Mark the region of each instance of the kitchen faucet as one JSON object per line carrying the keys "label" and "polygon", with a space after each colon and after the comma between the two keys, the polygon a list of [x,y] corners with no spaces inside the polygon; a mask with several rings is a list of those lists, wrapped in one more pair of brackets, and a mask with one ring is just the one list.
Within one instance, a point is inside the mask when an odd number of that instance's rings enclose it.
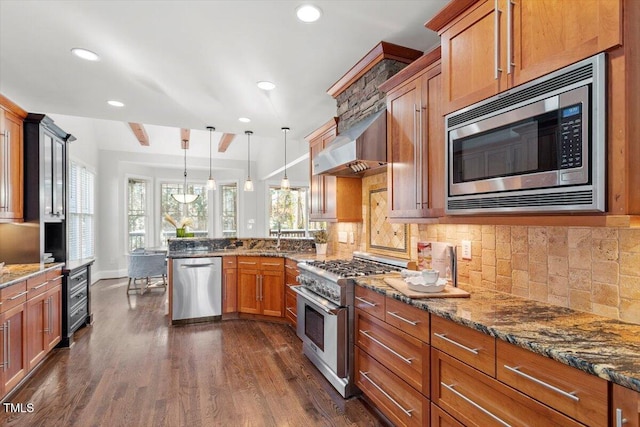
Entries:
{"label": "kitchen faucet", "polygon": [[280,250],[281,227],[281,225],[278,221],[277,226],[277,239],[275,248],[277,252],[278,251]]}

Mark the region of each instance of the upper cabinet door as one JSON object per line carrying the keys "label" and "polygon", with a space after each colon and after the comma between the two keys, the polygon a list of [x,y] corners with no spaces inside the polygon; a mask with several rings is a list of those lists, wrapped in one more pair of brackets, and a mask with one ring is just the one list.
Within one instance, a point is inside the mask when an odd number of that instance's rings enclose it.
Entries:
{"label": "upper cabinet door", "polygon": [[442,62],[442,69],[445,98],[445,113],[457,110],[497,93],[507,88],[507,81],[502,71],[501,54],[504,50],[504,38],[500,34],[505,32],[506,19],[505,14],[501,12],[499,3],[490,0],[481,2],[470,12],[452,25],[441,34]]}
{"label": "upper cabinet door", "polygon": [[620,0],[574,0],[568,1],[546,0],[480,0],[441,30],[445,114],[468,106],[512,87],[519,85],[616,46],[622,44],[622,8]]}
{"label": "upper cabinet door", "polygon": [[23,220],[23,148],[22,137],[23,129],[22,120],[10,112],[0,109],[0,220],[8,220],[14,222],[19,222]]}
{"label": "upper cabinet door", "polygon": [[45,131],[43,137],[43,154],[44,168],[43,172],[44,186],[44,219],[47,221],[56,221],[64,219],[65,213],[65,205],[64,201],[65,193],[65,166],[64,155],[65,143],[61,140],[49,134]]}
{"label": "upper cabinet door", "polygon": [[618,45],[622,45],[622,6],[618,0],[576,0],[568,1],[546,0],[511,0],[511,4],[505,0],[507,17],[511,24],[507,36],[511,36],[512,56],[512,65],[507,71],[510,75],[510,86],[516,86]]}

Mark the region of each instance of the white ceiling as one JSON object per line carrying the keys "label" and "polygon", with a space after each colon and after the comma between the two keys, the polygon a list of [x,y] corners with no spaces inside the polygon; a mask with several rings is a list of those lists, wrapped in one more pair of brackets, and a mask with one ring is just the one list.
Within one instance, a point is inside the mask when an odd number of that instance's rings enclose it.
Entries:
{"label": "white ceiling", "polygon": [[[257,138],[281,138],[280,126],[291,126],[290,138],[300,140],[336,113],[336,102],[325,91],[382,40],[427,52],[439,43],[437,35],[424,27],[424,23],[446,4],[448,0],[310,1],[324,11],[320,21],[310,24],[297,21],[294,10],[302,1],[119,1],[0,0],[0,92],[28,111],[102,119],[98,127],[112,126],[116,141],[110,138],[111,149],[126,149],[138,143],[123,122],[138,122],[159,127],[150,127],[151,144],[161,150],[160,145],[178,143],[177,130],[167,129],[169,137],[157,136],[163,127],[202,130],[202,136],[208,142],[207,124],[215,126],[218,140],[222,132],[241,134],[244,142],[243,130],[252,129]],[[69,53],[72,47],[82,47],[100,54],[100,62],[84,62]],[[261,90],[254,84],[260,80],[272,80],[278,87],[269,93]],[[108,99],[122,100],[127,106],[118,109],[105,104]],[[249,125],[237,122],[240,116],[251,117]]]}

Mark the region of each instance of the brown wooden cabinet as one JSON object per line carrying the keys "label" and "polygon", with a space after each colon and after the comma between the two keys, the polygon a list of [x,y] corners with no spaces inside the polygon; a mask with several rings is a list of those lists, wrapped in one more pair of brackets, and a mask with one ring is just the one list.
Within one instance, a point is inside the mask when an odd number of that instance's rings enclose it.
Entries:
{"label": "brown wooden cabinet", "polygon": [[238,256],[238,311],[242,313],[255,314],[276,317],[283,317],[284,313],[284,259],[277,257],[258,257]]}
{"label": "brown wooden cabinet", "polygon": [[610,409],[610,425],[613,427],[640,427],[640,393],[613,383],[612,394],[612,399]]}
{"label": "brown wooden cabinet", "polygon": [[438,48],[413,63],[383,84],[380,89],[387,92],[387,150],[388,166],[387,170],[389,218],[396,223],[404,218],[411,221],[417,218],[430,218],[444,216],[444,169],[445,155],[442,107],[442,96],[440,62],[440,49]]}
{"label": "brown wooden cabinet", "polygon": [[297,285],[297,276],[299,275],[299,271],[297,267],[297,261],[287,258],[285,261],[285,311],[284,316],[295,329],[297,325],[297,294],[289,287]]}
{"label": "brown wooden cabinet", "polygon": [[[313,163],[315,156],[331,142],[337,136],[337,118],[333,118],[311,134],[306,137],[310,148],[310,189],[309,193],[310,203],[309,220],[314,221],[343,222],[362,222],[361,189],[361,179],[320,175],[313,175]],[[354,200],[359,201],[354,204]]]}
{"label": "brown wooden cabinet", "polygon": [[237,283],[238,279],[237,260],[236,256],[224,256],[222,259],[223,268],[222,287],[223,296],[222,307],[222,314],[237,312],[238,311],[237,304]]}
{"label": "brown wooden cabinet", "polygon": [[449,113],[508,89],[613,47],[622,43],[622,6],[619,0],[578,0],[567,2],[552,0],[480,0],[468,8],[469,0],[459,0],[427,23],[427,27],[440,33],[442,50],[442,65],[444,92],[444,112]]}
{"label": "brown wooden cabinet", "polygon": [[27,364],[26,339],[26,315],[24,302],[26,298],[26,281],[5,288],[1,291],[0,320],[0,396],[4,396],[10,391],[26,376],[28,369]]}
{"label": "brown wooden cabinet", "polygon": [[9,108],[13,104],[0,95],[0,222],[21,222],[24,217],[23,213],[24,195],[23,172],[23,119]]}
{"label": "brown wooden cabinet", "polygon": [[[29,298],[26,302],[26,336],[27,364],[30,371],[61,341],[62,329],[61,321],[62,311],[62,289],[61,272],[56,269],[58,276],[49,281],[45,272],[28,280]],[[46,291],[42,292],[43,287]]]}
{"label": "brown wooden cabinet", "polygon": [[583,425],[568,417],[542,404],[530,397],[511,388],[456,359],[432,347],[431,352],[431,365],[432,369],[431,396],[432,402],[453,416],[464,425],[477,426],[531,425],[566,427]]}
{"label": "brown wooden cabinet", "polygon": [[563,413],[587,425],[607,425],[607,416],[608,384],[606,380],[597,377],[548,358],[497,339],[497,379],[506,384]]}

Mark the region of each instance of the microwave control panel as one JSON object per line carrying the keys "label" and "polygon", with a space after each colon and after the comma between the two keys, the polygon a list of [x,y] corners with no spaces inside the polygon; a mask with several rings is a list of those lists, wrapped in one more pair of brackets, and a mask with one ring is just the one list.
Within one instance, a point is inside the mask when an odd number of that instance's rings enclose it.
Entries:
{"label": "microwave control panel", "polygon": [[561,146],[560,169],[567,169],[578,168],[582,166],[582,111],[582,104],[577,104],[562,109],[560,113],[561,117],[560,125],[561,131]]}

